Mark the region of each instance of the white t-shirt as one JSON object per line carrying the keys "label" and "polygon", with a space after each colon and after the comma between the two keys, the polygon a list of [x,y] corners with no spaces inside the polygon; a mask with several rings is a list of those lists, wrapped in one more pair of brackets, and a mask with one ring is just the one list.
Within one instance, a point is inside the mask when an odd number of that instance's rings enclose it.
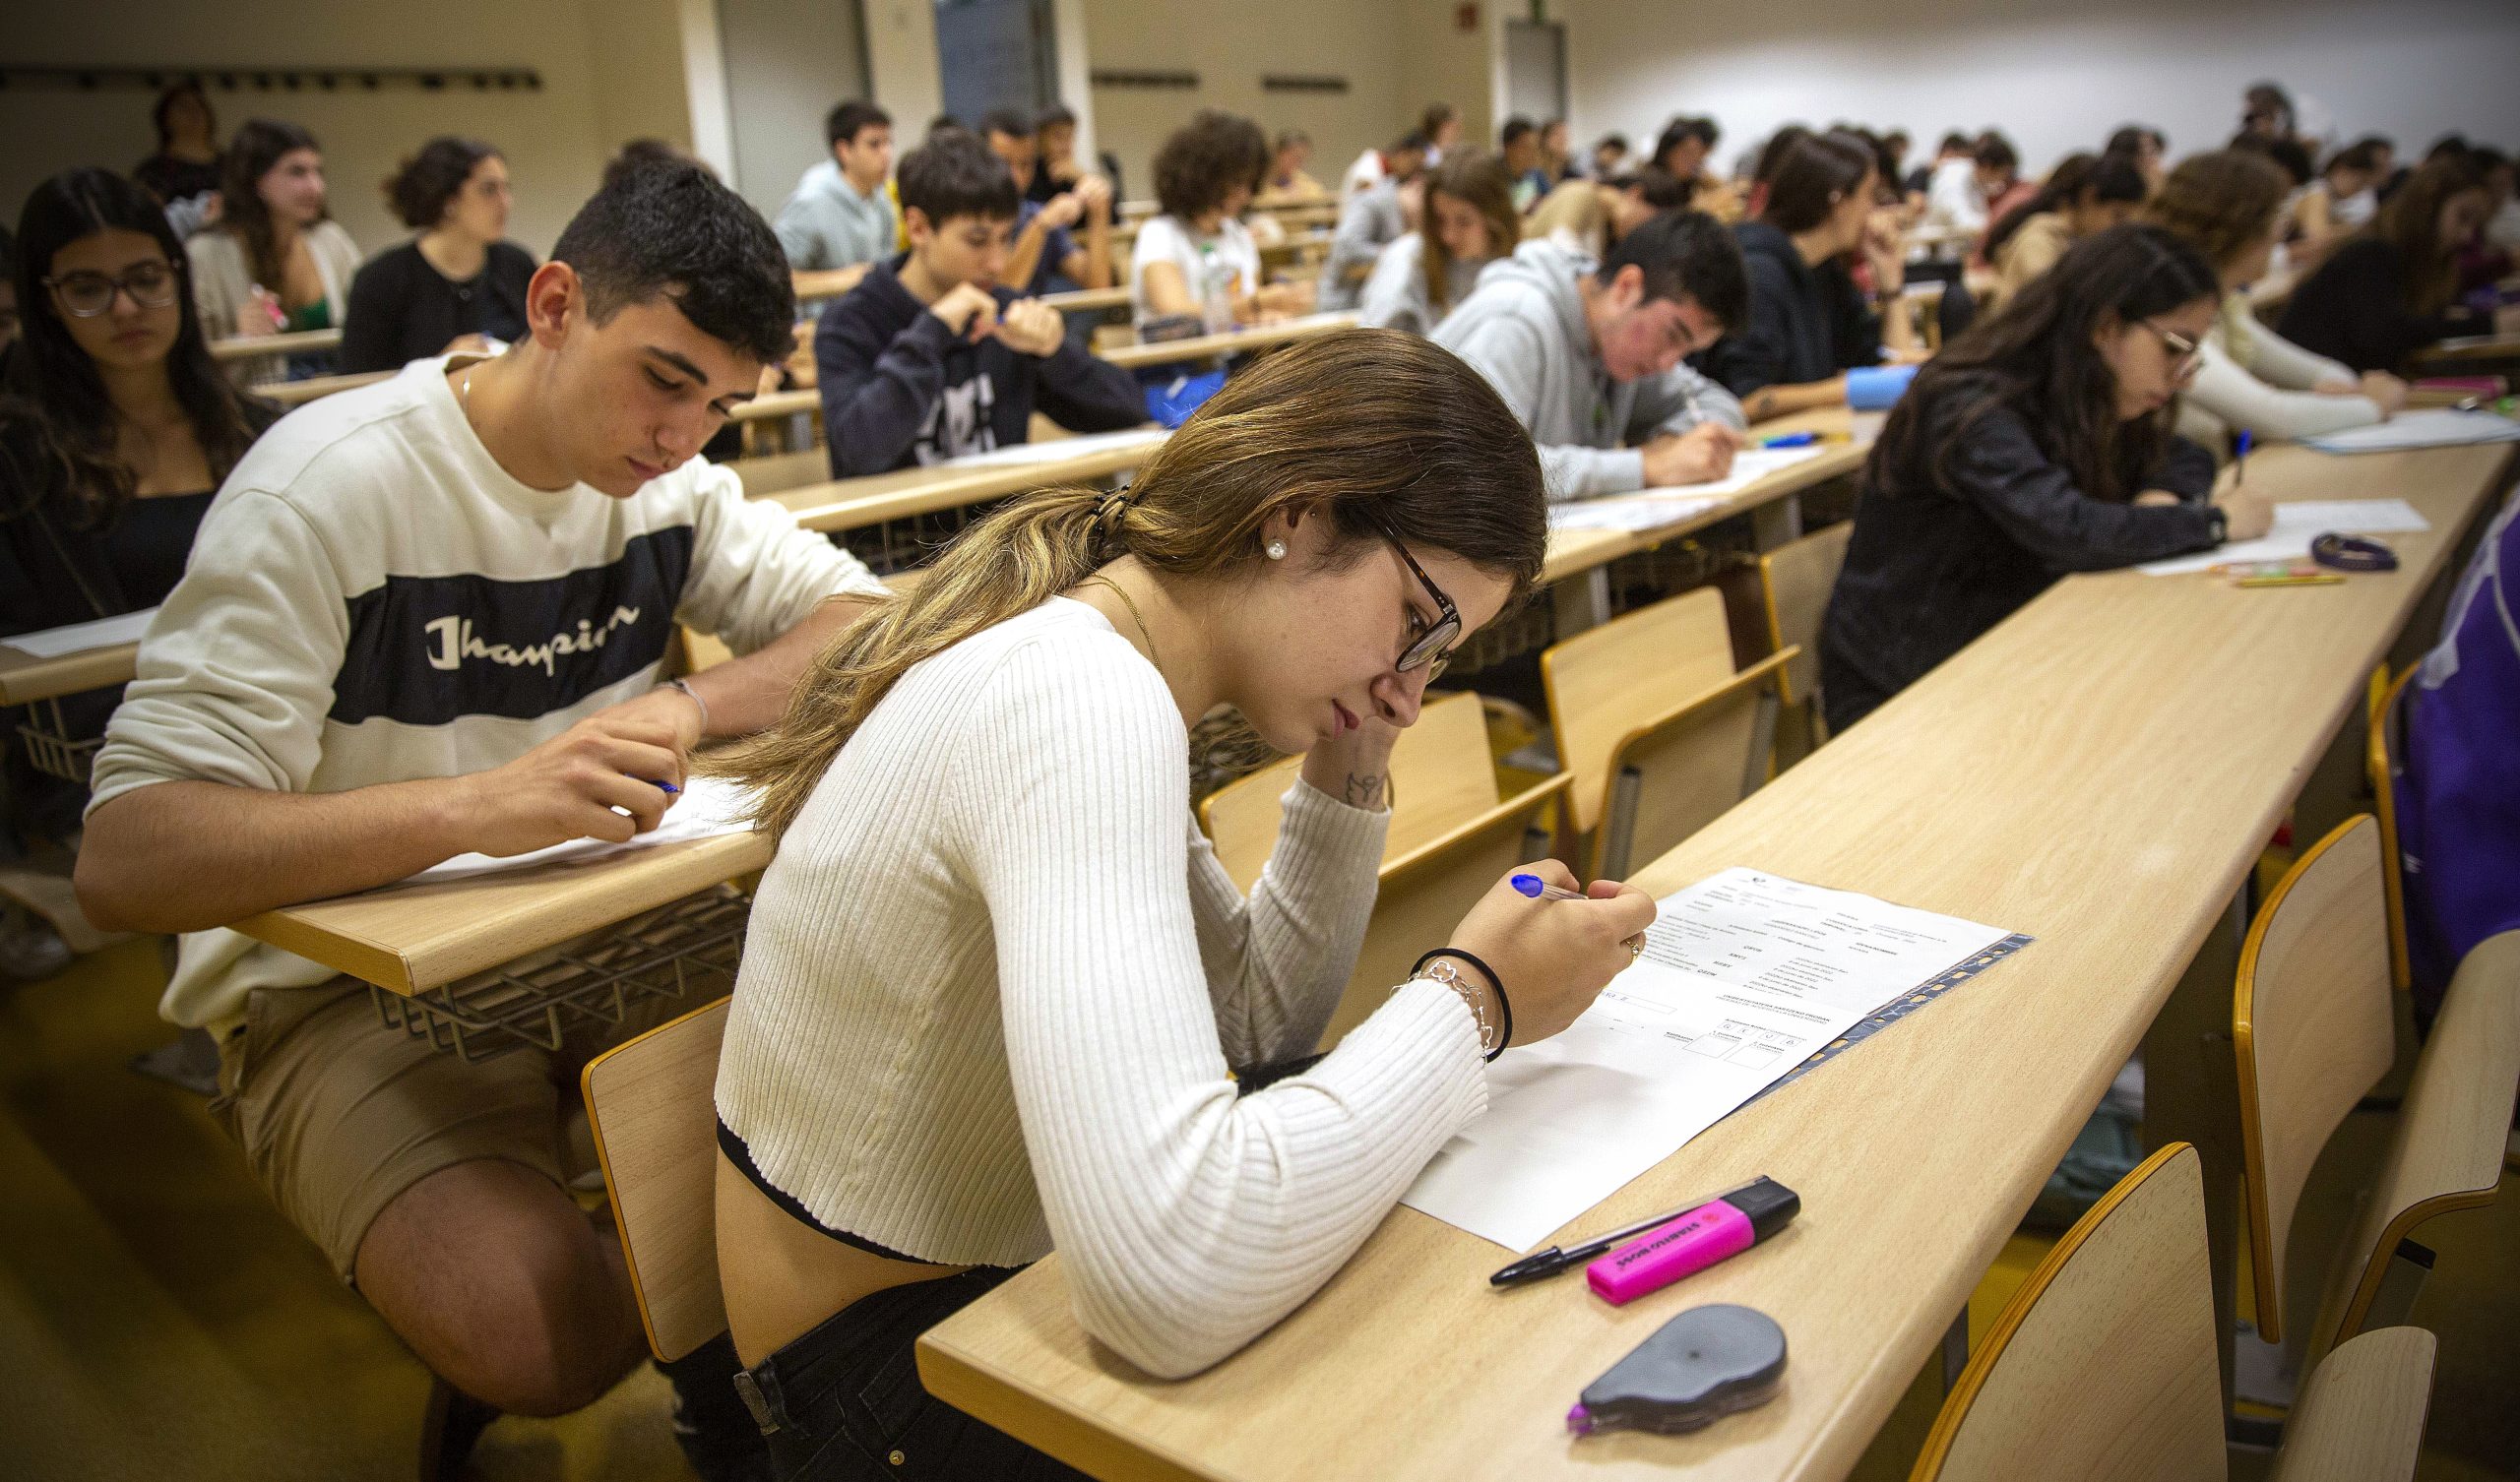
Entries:
{"label": "white t-shirt", "polygon": [[[678,622],[720,636],[740,655],[770,644],[837,592],[881,589],[864,566],[772,502],[746,502],[735,474],[696,458],[618,500],[583,484],[552,492],[519,483],[487,452],[458,406],[442,357],[414,361],[389,381],[324,398],[282,419],[236,464],[204,519],[184,577],[154,618],[94,768],[92,809],[158,781],[203,780],[269,791],[311,793],[478,772],[506,763],[592,713],[652,689]],[[220,1026],[242,1016],[251,989],[319,984],[331,969],[223,929],[186,935],[160,1012],[181,1025]]]}
{"label": "white t-shirt", "polygon": [[1343,197],[1367,189],[1386,177],[1388,170],[1380,151],[1376,149],[1367,149],[1350,166],[1343,177],[1341,191]]}
{"label": "white t-shirt", "polygon": [[1216,234],[1202,235],[1174,216],[1164,215],[1145,220],[1136,237],[1129,272],[1133,320],[1138,326],[1157,316],[1150,308],[1145,283],[1145,270],[1151,263],[1169,262],[1181,271],[1183,281],[1194,302],[1201,298],[1204,276],[1210,263],[1222,263],[1236,275],[1228,295],[1238,298],[1256,292],[1262,280],[1259,252],[1250,232],[1238,218],[1223,218]]}

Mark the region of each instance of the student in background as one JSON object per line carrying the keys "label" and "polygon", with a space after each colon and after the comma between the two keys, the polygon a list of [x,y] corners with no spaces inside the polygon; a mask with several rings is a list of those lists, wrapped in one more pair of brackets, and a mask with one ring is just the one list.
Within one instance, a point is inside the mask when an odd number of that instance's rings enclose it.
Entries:
{"label": "student in background", "polygon": [[1412,134],[1385,153],[1393,171],[1363,190],[1351,193],[1343,199],[1316,287],[1316,306],[1324,312],[1354,309],[1377,259],[1390,244],[1420,223],[1422,213],[1422,180],[1427,150],[1419,136]]}
{"label": "student in background", "polygon": [[1980,299],[1983,312],[1992,312],[2018,293],[2029,281],[2048,272],[2073,243],[2134,217],[2150,191],[2133,155],[2075,154],[2058,163],[2043,186],[1989,228],[1985,252],[1994,276]]}
{"label": "student in background", "polygon": [[1882,170],[1882,189],[1891,197],[1903,200],[1907,193],[1908,168],[1906,160],[1914,142],[1906,130],[1895,128],[1878,137]]}
{"label": "student in background", "polygon": [[2117,568],[2264,534],[2272,506],[2244,484],[2208,503],[2216,466],[2208,453],[2170,435],[2163,412],[2191,374],[2222,296],[2219,281],[2203,257],[2159,228],[2126,224],[2077,244],[2004,313],[1983,320],[1927,363],[1895,408],[1865,466],[1847,557],[1824,620],[1821,660],[1828,722],[1833,731],[1849,727],[2044,590],[2064,573]]}
{"label": "student in background", "polygon": [[1933,160],[1920,164],[1902,183],[1906,194],[1912,197],[1924,197],[1929,195],[1935,181],[1944,167],[1954,161],[1970,158],[1973,144],[1967,135],[1954,131],[1945,134],[1940,141]]}
{"label": "student in background", "polygon": [[1946,148],[1936,160],[1927,188],[1927,200],[1922,224],[1946,232],[1982,233],[1988,219],[1985,183],[1977,158],[1979,142],[1964,141],[1962,151],[1952,151],[1946,138]]}
{"label": "student in background", "polygon": [[2457,264],[2461,295],[2480,289],[2490,288],[2512,276],[2515,252],[2520,252],[2520,210],[2515,210],[2515,172],[2511,156],[2488,147],[2476,147],[2469,151],[2468,161],[2485,182],[2489,202],[2484,225],[2471,237]]}
{"label": "student in background", "polygon": [[1101,182],[1102,213],[1108,224],[1116,224],[1121,176],[1116,156],[1104,150],[1092,169],[1076,153],[1077,117],[1070,108],[1056,102],[1039,114],[1034,123],[1038,165],[1026,198],[1045,206],[1059,195],[1080,190],[1090,178]]}
{"label": "student in background", "polygon": [[1429,167],[1440,163],[1445,154],[1459,145],[1464,125],[1458,110],[1447,102],[1438,101],[1428,105],[1422,114],[1417,131],[1426,142],[1424,164]]}
{"label": "student in background", "polygon": [[1500,133],[1500,155],[1512,180],[1512,196],[1517,213],[1527,212],[1535,206],[1549,187],[1538,127],[1529,119],[1517,116],[1508,119]]}
{"label": "student in background", "polygon": [[1586,257],[1599,258],[1625,233],[1660,212],[1685,208],[1690,191],[1686,184],[1650,165],[1638,172],[1597,180],[1571,181],[1558,187],[1523,219],[1524,240],[1551,240]]}
{"label": "student in background", "polygon": [[2295,139],[2299,134],[2295,106],[2289,93],[2279,85],[2272,82],[2259,82],[2246,89],[2242,98],[2241,132],[2264,140]]}
{"label": "student in background", "polygon": [[1420,230],[1399,237],[1379,258],[1361,295],[1358,318],[1364,327],[1401,329],[1417,335],[1428,335],[1453,307],[1468,297],[1484,266],[1510,254],[1520,241],[1521,218],[1513,204],[1511,174],[1500,156],[1477,151],[1460,150],[1428,175]]}
{"label": "student in background", "polygon": [[396,369],[417,358],[461,351],[491,353],[526,335],[526,288],[536,267],[530,252],[504,238],[512,197],[504,157],[483,142],[447,136],[431,140],[384,183],[388,203],[402,221],[419,233],[413,240],[380,254],[360,269],[352,284],[338,363],[346,374]]}
{"label": "student in background", "polygon": [[1067,341],[1059,312],[1001,284],[1021,199],[1014,182],[989,149],[965,133],[931,139],[902,160],[898,176],[910,248],[898,258],[875,266],[855,288],[824,309],[814,335],[814,351],[832,472],[837,478],[930,463],[1027,441],[1030,418],[1037,406],[1061,426],[1079,432],[1117,430],[1145,422],[1146,402],[1132,375]]}
{"label": "student in background", "polygon": [[2337,152],[2329,158],[2318,179],[2296,200],[2289,215],[2290,235],[2285,245],[2288,260],[2298,273],[2313,272],[2340,243],[2369,221],[2377,207],[2374,188],[2381,177],[2381,147],[2367,138]]}
{"label": "student in background", "polygon": [[1743,199],[1710,167],[1710,156],[1722,138],[1720,126],[1709,116],[1679,116],[1670,121],[1657,138],[1651,163],[1690,187],[1689,205],[1726,222],[1738,220],[1744,212]]}
{"label": "student in background", "polygon": [[714,176],[715,172],[706,162],[684,150],[662,139],[643,137],[625,142],[606,162],[599,188],[607,190],[618,184],[626,173],[658,165],[688,165],[700,168]]}
{"label": "student in background", "polygon": [[199,83],[185,79],[162,90],[152,112],[158,143],[157,151],[133,169],[132,178],[157,196],[168,214],[180,240],[218,219],[220,201],[221,153],[218,142],[215,112]]}
{"label": "student in background", "polygon": [[[1519,1044],[1557,1033],[1630,958],[1654,908],[1634,888],[1597,882],[1590,899],[1526,901],[1501,878],[1414,976],[1314,1065],[1256,1088],[1250,1069],[1310,1053],[1337,1004],[1365,932],[1388,820],[1387,756],[1440,659],[1537,582],[1547,542],[1541,479],[1527,439],[1476,375],[1415,337],[1355,330],[1273,354],[1225,385],[1119,495],[1063,487],[1022,495],[951,544],[912,594],[827,650],[778,730],[727,762],[779,847],[759,893],[716,1081],[718,1277],[784,1482],[855,1482],[905,1454],[930,1482],[1043,1482],[1078,1474],[919,1391],[914,1337],[1055,1249],[1085,1328],[1121,1363],[1177,1379],[1224,1361],[1307,1299],[1381,1222],[1420,1169],[1482,1106],[1483,1059],[1510,1038]],[[1187,725],[1228,704],[1273,750],[1303,755],[1268,867],[1246,899],[1218,863],[1189,810]]]}
{"label": "student in background", "polygon": [[[1972,156],[1975,164],[1974,183],[1978,197],[1984,205],[1984,220],[1989,224],[1999,221],[2037,194],[2037,183],[2024,179],[2019,172],[2019,155],[2007,138],[1997,131],[1989,130],[1979,138]],[[1984,263],[1984,245],[1982,239],[1975,256]]]}
{"label": "student in background", "polygon": [[2477,315],[2456,302],[2458,255],[2487,219],[2492,202],[2484,178],[2465,157],[2446,157],[2426,163],[2381,208],[2371,223],[2334,248],[2323,265],[2296,287],[2279,324],[2279,333],[2308,351],[2342,363],[2356,371],[2399,370],[2414,352],[2448,337],[2480,333],[2520,333],[2520,305],[2506,306],[2492,316]]}
{"label": "student in background", "polygon": [[[24,207],[11,291],[24,293],[26,336],[0,381],[0,637],[110,617],[159,605],[181,577],[198,527],[219,484],[277,414],[268,404],[239,395],[214,361],[184,283],[186,257],[157,198],[137,185],[101,169],[83,167],[37,185]],[[5,788],[15,832],[63,840],[76,836],[87,789],[23,768],[13,737]],[[63,699],[63,720],[73,741],[98,737],[121,693],[119,687]]]}
{"label": "student in background", "polygon": [[845,281],[850,283],[894,250],[900,226],[896,210],[886,186],[894,154],[890,115],[872,103],[850,100],[836,105],[827,116],[825,131],[830,157],[807,168],[779,214],[775,228],[791,269],[800,271],[847,270]]}
{"label": "student in background", "polygon": [[1550,241],[1526,241],[1511,259],[1483,271],[1477,289],[1440,325],[1432,338],[1481,372],[1539,446],[1551,501],[1716,480],[1729,472],[1746,423],[1737,401],[1723,387],[1681,363],[1745,319],[1747,290],[1740,253],[1727,229],[1702,212],[1666,212],[1630,230],[1598,262]]}
{"label": "student in background", "polygon": [[[554,1416],[601,1396],[646,1353],[618,1249],[567,1194],[557,1153],[577,1064],[680,1007],[667,999],[618,1024],[475,1063],[377,1027],[365,989],[324,967],[222,929],[263,909],[388,885],[467,850],[504,857],[586,835],[621,841],[658,825],[697,744],[767,725],[812,658],[881,588],[858,563],[693,454],[788,349],[794,313],[788,269],[773,231],[739,198],[696,167],[636,169],[577,213],[533,282],[530,336],[499,358],[417,361],[390,380],[312,402],[264,437],[228,476],[99,752],[76,885],[99,927],[188,933],[160,1012],[220,1040],[222,1097],[213,1106],[259,1185],[432,1371],[469,1397],[448,1473],[490,1408]],[[730,1347],[719,1342],[675,1363],[678,1440],[705,1478],[757,1477],[763,1444],[730,1391]],[[678,623],[720,634],[741,657],[660,686]]]}
{"label": "student in background", "polygon": [[1341,196],[1343,201],[1369,189],[1387,179],[1410,177],[1431,162],[1431,147],[1424,133],[1413,131],[1388,148],[1367,150],[1351,166],[1342,181]]}
{"label": "student in background", "polygon": [[1592,150],[1590,174],[1595,180],[1606,181],[1629,173],[1629,160],[1632,151],[1631,143],[1623,134],[1612,132],[1597,141]]}
{"label": "student in background", "polygon": [[1109,185],[1099,175],[1081,175],[1073,187],[1051,195],[1046,202],[1032,200],[1033,188],[1041,180],[1036,132],[1023,118],[1005,109],[984,116],[980,130],[989,150],[1013,177],[1022,207],[1001,278],[1004,284],[1027,298],[1061,289],[1109,287],[1114,280],[1110,235]]}
{"label": "student in background", "polygon": [[2242,429],[2261,440],[2308,437],[2376,422],[2404,407],[2406,384],[2386,372],[2362,373],[2289,342],[2256,317],[2244,289],[2267,274],[2281,229],[2287,183],[2281,172],[2260,156],[2237,150],[2192,155],[2174,170],[2146,212],[2146,219],[2183,241],[2215,267],[2224,297],[2215,324],[2202,343],[2198,371],[2179,402],[2177,429],[2182,436],[2212,449]]}
{"label": "student in background", "polygon": [[1326,200],[1329,194],[1328,189],[1305,171],[1314,148],[1308,136],[1298,129],[1280,132],[1276,140],[1272,163],[1260,199],[1260,204],[1302,203]]}
{"label": "student in background", "polygon": [[1302,311],[1309,301],[1301,285],[1264,285],[1257,246],[1239,217],[1255,194],[1269,163],[1268,141],[1256,123],[1236,115],[1204,109],[1166,141],[1153,164],[1160,214],[1144,222],[1135,239],[1129,275],[1134,322],[1142,328],[1150,321],[1184,316],[1207,319],[1216,329]]}
{"label": "student in background", "polygon": [[[1745,416],[1753,422],[1809,408],[1845,404],[1847,370],[1882,362],[1884,322],[1853,280],[1847,260],[1860,252],[1883,302],[1895,303],[1905,278],[1898,236],[1876,213],[1877,157],[1852,135],[1808,135],[1791,144],[1771,174],[1761,216],[1733,229],[1748,275],[1747,318],[1701,357],[1706,370],[1740,400]],[[1891,347],[1910,348],[1906,315],[1890,316]]]}
{"label": "student in background", "polygon": [[2130,124],[2119,128],[2110,135],[2102,154],[2124,157],[2131,162],[2145,181],[2147,194],[2159,188],[2167,172],[2167,138],[2163,132],[2150,126]]}
{"label": "student in background", "polygon": [[1544,122],[1540,131],[1543,169],[1545,176],[1547,189],[1565,181],[1582,177],[1582,173],[1573,160],[1568,124],[1562,117]]}
{"label": "student in background", "polygon": [[322,154],[315,137],[294,124],[255,118],[239,128],[222,162],[221,220],[186,242],[191,285],[204,331],[213,340],[333,328],[345,320],[348,288],[359,267],[360,251],[345,229],[328,217]]}

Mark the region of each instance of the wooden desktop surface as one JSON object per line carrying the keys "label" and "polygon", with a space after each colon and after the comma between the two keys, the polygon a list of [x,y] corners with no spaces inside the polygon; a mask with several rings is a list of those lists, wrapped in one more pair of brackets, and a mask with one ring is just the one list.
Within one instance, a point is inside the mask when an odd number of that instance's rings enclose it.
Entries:
{"label": "wooden desktop surface", "polygon": [[1102,448],[1044,462],[958,467],[947,465],[914,468],[812,484],[767,496],[791,511],[805,527],[826,531],[851,529],[1058,484],[1090,481],[1143,465],[1163,443],[1154,441],[1122,448]]}
{"label": "wooden desktop surface", "polygon": [[1197,336],[1176,340],[1116,346],[1096,352],[1104,360],[1127,368],[1180,362],[1241,352],[1317,338],[1355,327],[1355,316],[1350,312],[1304,316],[1273,324],[1248,327],[1220,334]]}
{"label": "wooden desktop surface", "polygon": [[0,707],[11,707],[130,681],[138,648],[136,643],[118,644],[43,659],[9,648],[5,639],[0,639]]}
{"label": "wooden desktop surface", "polygon": [[[1240,1353],[1187,1382],[1156,1383],[1089,1340],[1075,1322],[1059,1257],[1045,1260],[921,1339],[920,1373],[938,1396],[1104,1478],[1525,1478],[1552,1475],[1836,1479],[1854,1463],[1986,1268],[2227,905],[2330,738],[2359,715],[2367,675],[2508,466],[2503,447],[2336,459],[2285,447],[2261,453],[2252,471],[2287,498],[2407,497],[2433,522],[2430,533],[2393,536],[2405,569],[2323,587],[2241,590],[2215,577],[2074,576],[1636,877],[1657,895],[1737,864],[2034,934],[2034,946],[1796,1083],[1743,1109],[1550,1238],[1562,1243],[1767,1173],[1802,1193],[1802,1216],[1767,1245],[1620,1310],[1594,1299],[1575,1276],[1500,1294],[1484,1281],[1509,1253],[1410,1209],[1396,1209],[1326,1288]],[[1568,1436],[1562,1418],[1580,1389],[1678,1311],[1716,1301],[1764,1309],[1785,1328],[1794,1357],[1778,1399],[1692,1436]]]}
{"label": "wooden desktop surface", "polygon": [[[1781,469],[1724,497],[1718,504],[1671,523],[1643,531],[1574,530],[1552,532],[1542,580],[1544,585],[1565,580],[1627,554],[1651,548],[1756,510],[1775,501],[1860,469],[1870,451],[1869,445],[1848,441],[1824,443],[1816,456]],[[1845,407],[1800,412],[1760,422],[1750,430],[1754,439],[1807,431],[1846,434],[1854,418]],[[1613,503],[1623,499],[1687,496],[1686,485],[1581,502],[1586,505]]]}

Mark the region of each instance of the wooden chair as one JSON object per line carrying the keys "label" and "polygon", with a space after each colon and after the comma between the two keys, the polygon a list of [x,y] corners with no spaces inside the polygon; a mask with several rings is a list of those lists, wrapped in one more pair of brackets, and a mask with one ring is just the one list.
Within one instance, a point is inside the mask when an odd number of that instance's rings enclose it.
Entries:
{"label": "wooden chair", "polygon": [[1786,715],[1777,735],[1781,767],[1817,748],[1828,736],[1821,707],[1818,656],[1821,623],[1845,556],[1854,522],[1844,521],[1760,555],[1760,570],[1771,651],[1798,648],[1801,651],[1780,675],[1780,691]]}
{"label": "wooden chair", "polygon": [[1778,701],[1775,676],[1802,651],[1790,647],[1736,673],[1722,593],[1702,587],[1587,631],[1545,649],[1540,662],[1562,772],[1574,777],[1568,794],[1574,834],[1589,837],[1587,878],[1623,878],[1632,859],[1656,857],[1762,785],[1768,773]]}
{"label": "wooden chair", "polygon": [[[2244,942],[2235,991],[2234,1035],[2239,1086],[2246,1211],[2259,1331],[2276,1342],[2304,1315],[2284,1310],[2291,1225],[2312,1168],[2338,1123],[2392,1066],[2396,1043],[2379,828],[2368,814],[2342,824],[2300,858],[2272,892]],[[2520,931],[2482,945],[2462,966],[2412,1076],[2378,1184],[2330,1270],[2327,1293],[2305,1348],[2309,1360],[2371,1323],[2385,1278],[2413,1228],[2440,1212],[2489,1204],[2498,1180],[2514,1095],[2520,1091]],[[2386,1312],[2400,1313],[2428,1258],[2410,1250]]]}
{"label": "wooden chair", "polygon": [[[2016,1293],[1963,1372],[1920,1454],[1911,1482],[1995,1482],[2036,1476],[2046,1482],[2208,1482],[2228,1476],[2199,1161],[2191,1145],[2173,1142],[2146,1160],[2078,1221]],[[2299,1395],[2273,1474],[2277,1482],[2412,1477],[2429,1391],[2434,1339],[2422,1329],[2396,1328],[2367,1335],[2338,1350]]]}
{"label": "wooden chair", "polygon": [[[1428,700],[1416,724],[1402,732],[1391,762],[1392,817],[1380,872],[1375,909],[1354,971],[1322,1042],[1329,1045],[1373,1011],[1423,951],[1444,941],[1468,909],[1509,870],[1543,851],[1546,834],[1538,825],[1544,809],[1563,795],[1571,779],[1563,772],[1509,799],[1500,797],[1480,697],[1463,692]],[[1217,790],[1200,804],[1200,820],[1228,875],[1245,891],[1256,881],[1275,843],[1284,794],[1299,771],[1300,759],[1289,758]]]}
{"label": "wooden chair", "polygon": [[831,479],[829,455],[825,449],[817,446],[791,452],[760,455],[729,460],[725,465],[739,477],[746,498],[757,499]]}
{"label": "wooden chair", "polygon": [[2393,985],[2402,993],[2412,986],[2403,891],[2401,850],[2396,813],[2397,759],[2403,755],[2403,724],[2399,710],[2405,690],[2417,670],[2412,666],[2391,682],[2385,662],[2373,671],[2368,697],[2365,759],[2367,779],[2372,791],[2384,865],[2383,876]]}
{"label": "wooden chair", "polygon": [[714,1214],[717,1150],[714,1084],[730,1000],[724,997],[598,1055],[582,1072],[582,1088],[603,1176],[650,1348],[659,1360],[680,1359],[728,1326],[717,1272]]}

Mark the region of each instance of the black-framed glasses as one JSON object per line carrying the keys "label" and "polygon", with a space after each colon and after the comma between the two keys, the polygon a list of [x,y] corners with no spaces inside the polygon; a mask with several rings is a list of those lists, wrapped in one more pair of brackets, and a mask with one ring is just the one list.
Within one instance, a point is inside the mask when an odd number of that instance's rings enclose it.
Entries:
{"label": "black-framed glasses", "polygon": [[1449,661],[1453,645],[1459,640],[1464,625],[1454,602],[1436,586],[1396,535],[1375,521],[1376,527],[1395,550],[1438,608],[1438,619],[1410,643],[1396,661],[1395,671],[1404,674],[1427,667],[1429,680],[1440,676]]}
{"label": "black-framed glasses", "polygon": [[2201,346],[2198,341],[2148,321],[2142,321],[2161,340],[2174,356],[2172,370],[2174,377],[2182,377],[2196,369],[2201,361]]}
{"label": "black-framed glasses", "polygon": [[64,311],[74,317],[91,318],[108,313],[117,294],[128,293],[135,303],[145,308],[163,308],[173,303],[180,288],[175,269],[162,259],[137,263],[116,276],[83,271],[41,279],[55,293]]}

